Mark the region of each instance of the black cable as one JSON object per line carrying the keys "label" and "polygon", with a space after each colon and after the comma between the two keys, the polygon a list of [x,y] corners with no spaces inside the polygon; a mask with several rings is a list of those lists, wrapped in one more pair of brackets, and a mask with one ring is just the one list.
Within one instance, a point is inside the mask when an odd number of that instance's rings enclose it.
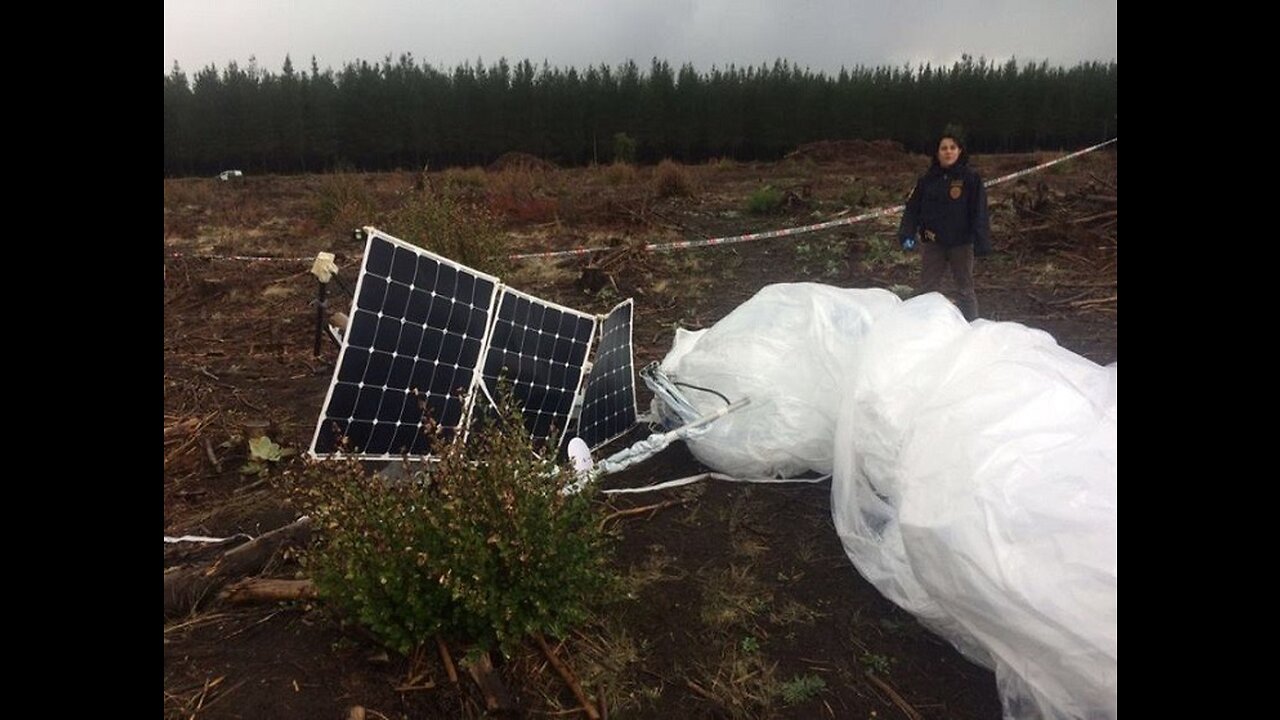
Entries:
{"label": "black cable", "polygon": [[721,393],[715,390],[677,381],[673,381],[673,384],[679,386],[714,394],[719,397],[728,405],[732,404],[730,400]]}

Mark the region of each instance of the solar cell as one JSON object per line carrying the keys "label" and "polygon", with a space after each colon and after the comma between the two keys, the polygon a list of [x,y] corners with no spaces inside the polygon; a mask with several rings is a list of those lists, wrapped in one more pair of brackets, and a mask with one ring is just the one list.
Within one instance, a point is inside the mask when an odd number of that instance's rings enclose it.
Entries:
{"label": "solar cell", "polygon": [[312,456],[326,456],[339,451],[368,460],[428,455],[434,438],[423,430],[428,417],[439,424],[444,438],[449,438],[466,425],[481,357],[500,285],[497,279],[369,227],[361,271],[355,289],[348,325],[311,447]]}
{"label": "solar cell", "polygon": [[499,377],[504,377],[514,397],[522,405],[526,426],[535,440],[548,440],[557,445],[566,426],[576,393],[581,386],[585,364],[593,339],[596,323],[594,316],[551,303],[504,286],[501,293],[483,367],[483,379],[490,398],[496,398]]}
{"label": "solar cell", "polygon": [[595,360],[587,381],[583,405],[578,422],[578,434],[593,450],[623,435],[635,425],[637,416],[632,336],[634,301],[629,299],[613,308],[600,325],[600,338]]}

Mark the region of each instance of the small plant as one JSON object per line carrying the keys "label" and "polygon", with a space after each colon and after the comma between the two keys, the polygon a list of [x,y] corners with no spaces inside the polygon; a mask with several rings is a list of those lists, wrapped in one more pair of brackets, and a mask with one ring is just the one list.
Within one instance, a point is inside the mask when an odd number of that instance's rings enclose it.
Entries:
{"label": "small plant", "polygon": [[905,260],[906,256],[898,242],[890,236],[871,236],[866,242],[863,260],[868,267],[883,267],[895,265]]}
{"label": "small plant", "polygon": [[826,683],[821,677],[814,675],[800,675],[791,680],[780,683],[778,690],[778,694],[786,705],[796,705],[807,701],[815,697],[826,688]]}
{"label": "small plant", "polygon": [[871,672],[881,675],[886,675],[890,672],[892,659],[884,655],[869,653],[865,653],[860,657],[860,661],[865,667],[867,672]]}
{"label": "small plant", "polygon": [[796,262],[801,273],[805,275],[816,275],[824,277],[838,277],[845,269],[846,244],[842,239],[796,241],[793,247]]}
{"label": "small plant", "polygon": [[753,636],[747,636],[742,639],[740,643],[740,647],[743,652],[750,653],[758,652],[760,648],[759,642],[757,638]]}
{"label": "small plant", "polygon": [[754,214],[771,214],[779,212],[783,207],[784,193],[771,185],[766,185],[753,192],[749,197],[747,203],[747,212]]}
{"label": "small plant", "polygon": [[613,162],[620,163],[633,164],[636,160],[637,142],[634,138],[623,132],[613,134]]}
{"label": "small plant", "polygon": [[604,170],[604,176],[607,183],[612,186],[635,184],[638,174],[636,168],[632,165],[620,161],[616,161]]}
{"label": "small plant", "polygon": [[552,464],[550,451],[540,460],[519,414],[508,399],[494,419],[483,419],[464,443],[436,442],[442,453],[428,472],[406,473],[406,478],[395,482],[376,480],[356,461],[331,461],[310,464],[295,484],[297,492],[316,521],[318,540],[304,559],[322,597],[347,617],[364,625],[387,646],[405,654],[438,633],[509,653],[527,636],[536,632],[559,635],[583,620],[610,583],[606,539],[587,492],[567,496],[560,491],[572,480],[571,471]]}
{"label": "small plant", "polygon": [[284,449],[266,436],[254,437],[248,441],[249,455],[249,461],[240,468],[240,473],[247,475],[261,475],[267,472],[270,466],[279,462],[295,453],[293,449]]}
{"label": "small plant", "polygon": [[689,175],[685,168],[669,159],[661,161],[656,169],[654,179],[654,189],[656,197],[660,198],[673,197],[689,197],[693,195],[693,185]]}
{"label": "small plant", "polygon": [[460,195],[479,190],[483,190],[487,184],[487,177],[483,169],[478,167],[464,168],[448,168],[441,174],[441,181],[447,193]]}
{"label": "small plant", "polygon": [[387,223],[387,231],[402,239],[479,270],[497,274],[505,268],[505,239],[495,220],[483,207],[444,195],[423,192],[408,195],[399,208],[392,213]]}
{"label": "small plant", "polygon": [[728,171],[736,169],[738,165],[737,161],[730,157],[726,156],[721,156],[708,161],[706,165],[707,169],[713,171]]}
{"label": "small plant", "polygon": [[902,201],[894,192],[870,184],[860,178],[853,180],[851,186],[841,193],[840,199],[843,204],[849,207],[878,207]]}
{"label": "small plant", "polygon": [[323,176],[314,203],[314,210],[316,219],[320,227],[345,231],[371,223],[376,207],[373,197],[358,175],[351,173],[336,173]]}
{"label": "small plant", "polygon": [[701,618],[706,625],[725,627],[748,627],[757,616],[767,612],[773,600],[772,591],[752,573],[749,566],[730,565],[729,567],[701,573],[703,580]]}

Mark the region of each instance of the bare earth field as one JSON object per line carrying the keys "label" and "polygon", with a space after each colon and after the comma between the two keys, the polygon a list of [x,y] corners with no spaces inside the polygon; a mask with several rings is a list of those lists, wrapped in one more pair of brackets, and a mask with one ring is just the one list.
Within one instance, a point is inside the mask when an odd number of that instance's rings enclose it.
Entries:
{"label": "bare earth field", "polygon": [[[662,197],[655,168],[617,167],[562,169],[512,160],[488,169],[311,176],[246,176],[238,181],[164,180],[164,535],[256,536],[288,524],[300,514],[273,479],[299,459],[295,454],[260,475],[245,475],[246,434],[265,432],[284,448],[303,453],[310,443],[338,349],[329,341],[313,356],[316,282],[308,270],[317,251],[335,252],[345,280],[354,282],[363,248],[350,229],[380,223],[411,192],[452,192],[487,206],[504,227],[508,253],[699,239],[811,224],[899,203],[929,161],[883,143],[814,144],[773,165],[721,162],[678,168],[688,193]],[[587,692],[610,718],[1000,718],[995,680],[879,595],[845,557],[830,517],[829,485],[753,486],[710,481],[660,493],[618,496],[600,514],[674,500],[648,512],[610,519],[627,594],[601,609],[591,622],[553,643]],[[405,658],[385,651],[358,628],[343,626],[318,602],[233,605],[209,596],[185,615],[164,622],[164,712],[166,718],[420,718],[485,717],[484,695],[465,672],[453,683],[436,651]],[[583,258],[513,261],[501,277],[516,288],[583,311],[602,313],[627,296],[636,298],[636,367],[663,358],[678,327],[707,328],[767,284],[806,281],[853,287],[914,286],[920,257],[896,249],[896,217],[792,237],[661,253],[627,252],[584,284]],[[982,317],[1044,328],[1065,347],[1102,364],[1117,360],[1117,159],[1112,147],[989,190],[996,253],[978,261],[976,275]],[[497,674],[516,702],[508,717],[580,717],[579,702],[532,643],[510,658],[493,657]],[[609,486],[644,485],[705,471],[679,442],[658,457],[607,480]],[[1060,155],[977,155],[972,163],[987,180]],[[185,545],[165,547],[165,570],[211,561],[208,551]],[[784,207],[773,215],[748,212],[748,199],[766,184],[784,193]],[[295,578],[299,565],[288,554],[267,564],[269,577]],[[650,399],[641,382],[641,410]]]}

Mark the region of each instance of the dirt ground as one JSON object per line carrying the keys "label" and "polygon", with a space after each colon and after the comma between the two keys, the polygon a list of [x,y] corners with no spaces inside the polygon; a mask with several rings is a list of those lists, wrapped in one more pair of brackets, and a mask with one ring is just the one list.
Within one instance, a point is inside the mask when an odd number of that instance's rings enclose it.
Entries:
{"label": "dirt ground", "polygon": [[[750,486],[711,481],[655,494],[616,496],[601,514],[675,499],[676,504],[612,521],[626,593],[555,646],[608,717],[1000,718],[994,675],[972,664],[877,593],[847,561],[831,521],[828,485]],[[164,180],[164,535],[255,536],[290,523],[300,513],[272,480],[298,458],[289,456],[260,474],[244,474],[247,435],[263,433],[298,455],[309,446],[337,352],[327,339],[314,357],[316,281],[308,272],[316,251],[336,252],[343,277],[353,282],[362,248],[349,234],[355,225],[374,224],[424,182],[418,173]],[[557,169],[527,165],[430,173],[424,186],[464,188],[498,213],[513,252],[705,238],[816,223],[900,202],[928,159],[878,144],[863,153],[823,145],[774,164],[719,162],[681,169],[690,194],[659,198],[654,168]],[[452,684],[436,652],[406,658],[385,651],[358,628],[344,627],[316,602],[236,607],[208,598],[188,614],[164,622],[164,712],[166,718],[417,718],[485,716],[483,696],[469,677]],[[585,311],[602,313],[627,296],[636,298],[636,367],[664,356],[678,327],[707,328],[768,283],[804,281],[908,291],[919,276],[919,257],[896,249],[894,217],[795,237],[661,253],[630,253],[605,271],[603,288],[584,290],[581,258],[514,262],[502,279],[518,289]],[[1093,153],[990,190],[995,253],[976,264],[981,315],[1045,329],[1063,346],[1102,364],[1117,360],[1116,152]],[[533,645],[509,658],[494,660],[523,717],[582,716],[574,696]],[[642,485],[704,471],[679,442],[656,458],[609,479],[608,486]],[[1049,154],[974,157],[974,165],[987,180],[1058,156]],[[783,192],[783,210],[762,216],[748,212],[748,200],[766,184]],[[165,545],[165,570],[201,561],[192,546]],[[295,577],[298,565],[285,556],[266,569],[271,577]],[[642,410],[650,397],[640,383]]]}

